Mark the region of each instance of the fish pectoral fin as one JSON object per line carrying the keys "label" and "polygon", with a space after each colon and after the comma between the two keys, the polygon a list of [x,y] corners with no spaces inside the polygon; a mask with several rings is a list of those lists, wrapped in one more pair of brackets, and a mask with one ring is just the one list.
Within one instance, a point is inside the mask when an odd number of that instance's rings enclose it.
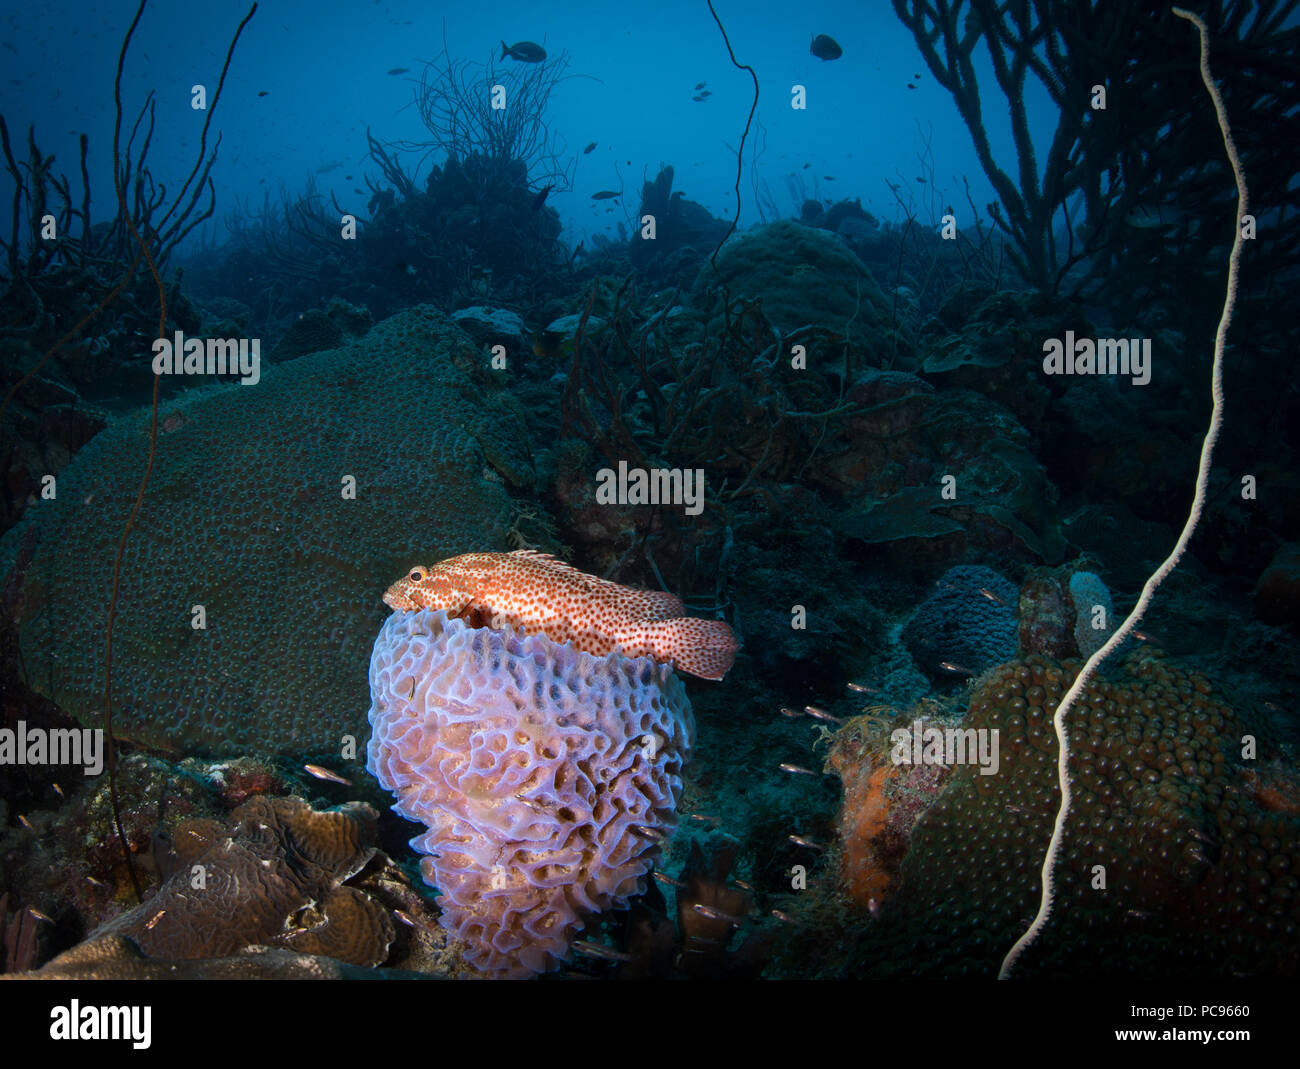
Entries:
{"label": "fish pectoral fin", "polygon": [[473,599],[468,595],[457,595],[453,594],[439,599],[435,605],[431,605],[430,608],[443,611],[450,618],[460,618],[465,616],[474,608]]}

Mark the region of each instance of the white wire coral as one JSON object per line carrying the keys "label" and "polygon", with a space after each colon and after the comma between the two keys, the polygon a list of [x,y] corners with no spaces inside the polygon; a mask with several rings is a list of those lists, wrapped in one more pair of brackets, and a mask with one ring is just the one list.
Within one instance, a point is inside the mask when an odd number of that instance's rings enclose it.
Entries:
{"label": "white wire coral", "polygon": [[1206,24],[1198,15],[1174,6],[1173,14],[1194,24],[1200,37],[1200,72],[1203,83],[1212,99],[1227,154],[1233,169],[1238,194],[1236,230],[1230,256],[1225,298],[1215,338],[1212,378],[1213,411],[1201,450],[1193,502],[1186,522],[1173,550],[1146,582],[1136,605],[1107,641],[1088,658],[1056,710],[1054,725],[1058,748],[1058,779],[1061,801],[1042,868],[1040,906],[1032,923],[1005,955],[998,978],[1007,979],[1024,950],[1039,936],[1051,915],[1054,892],[1053,870],[1060,850],[1071,800],[1068,772],[1069,750],[1065,727],[1066,718],[1099,665],[1123,642],[1145,613],[1157,588],[1178,564],[1198,524],[1204,508],[1213,449],[1220,431],[1224,401],[1222,382],[1223,353],[1236,296],[1240,259],[1244,240],[1243,229],[1248,207],[1247,189],[1238,153],[1233,140],[1223,99],[1213,79],[1209,65],[1209,39]]}

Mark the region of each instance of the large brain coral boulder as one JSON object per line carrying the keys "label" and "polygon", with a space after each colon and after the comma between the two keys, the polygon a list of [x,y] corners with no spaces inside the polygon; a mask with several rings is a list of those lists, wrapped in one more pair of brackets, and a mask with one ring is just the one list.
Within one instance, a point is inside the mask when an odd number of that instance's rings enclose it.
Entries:
{"label": "large brain coral boulder", "polygon": [[442,926],[467,944],[466,959],[483,973],[500,978],[526,977],[554,968],[589,917],[642,892],[660,842],[673,828],[682,782],[679,774],[691,742],[693,719],[683,687],[670,668],[647,658],[595,657],[537,635],[472,627],[441,612],[422,611],[390,615],[376,640],[370,670],[372,735],[367,766],[383,786],[397,794],[396,812],[429,828],[411,844],[428,855],[421,863],[425,881],[441,890]]}
{"label": "large brain coral boulder", "polygon": [[[528,459],[518,422],[473,383],[468,370],[483,356],[446,316],[419,306],[381,323],[356,343],[264,368],[257,385],[230,384],[189,391],[160,409],[156,458],[141,512],[126,543],[114,630],[115,732],[160,748],[190,752],[334,752],[345,733],[360,737],[366,727],[349,695],[364,676],[370,640],[385,613],[378,594],[415,559],[446,556],[503,542],[512,510],[496,464],[516,467]],[[148,448],[149,412],[123,417],[92,440],[58,478],[56,500],[39,502],[0,544],[0,576],[15,559],[20,652],[31,684],[68,712],[98,727],[102,718],[104,636],[116,548],[140,484]]]}
{"label": "large brain coral boulder", "polygon": [[695,296],[721,323],[721,304],[711,289],[720,285],[728,286],[731,295],[762,298],[764,314],[773,325],[786,332],[811,322],[840,334],[853,330],[859,337],[883,330],[889,322],[888,303],[868,269],[839,236],[789,220],[782,220],[738,235],[717,253],[716,266],[707,263],[701,270],[695,285]]}

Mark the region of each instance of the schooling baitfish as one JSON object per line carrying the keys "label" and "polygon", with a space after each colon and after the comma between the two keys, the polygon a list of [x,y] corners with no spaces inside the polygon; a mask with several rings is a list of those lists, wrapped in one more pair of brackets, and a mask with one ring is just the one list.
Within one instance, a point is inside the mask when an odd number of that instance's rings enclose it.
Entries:
{"label": "schooling baitfish", "polygon": [[498,628],[508,626],[528,633],[543,634],[557,642],[572,642],[575,648],[601,658],[617,650],[628,656],[650,656],[690,674],[720,681],[732,665],[739,645],[730,627],[723,621],[688,617],[680,600],[672,594],[626,587],[583,572],[544,553],[522,550],[508,553],[472,553],[454,557],[432,566],[416,566],[389,587],[383,600],[398,611],[443,610],[450,615],[468,617],[477,624]]}

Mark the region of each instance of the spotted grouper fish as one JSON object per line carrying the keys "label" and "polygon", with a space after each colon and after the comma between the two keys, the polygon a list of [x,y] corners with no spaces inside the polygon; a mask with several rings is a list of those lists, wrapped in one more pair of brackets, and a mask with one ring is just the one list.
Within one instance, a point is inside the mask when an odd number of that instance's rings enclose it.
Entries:
{"label": "spotted grouper fish", "polygon": [[430,567],[415,566],[384,593],[384,601],[396,611],[444,610],[448,615],[467,618],[477,626],[512,627],[527,633],[541,633],[557,642],[572,642],[575,648],[600,657],[619,649],[627,656],[649,656],[704,679],[721,680],[732,665],[739,645],[730,627],[723,621],[688,617],[680,600],[672,594],[629,588],[583,572],[544,553],[524,550],[506,553],[473,553],[454,557]]}

